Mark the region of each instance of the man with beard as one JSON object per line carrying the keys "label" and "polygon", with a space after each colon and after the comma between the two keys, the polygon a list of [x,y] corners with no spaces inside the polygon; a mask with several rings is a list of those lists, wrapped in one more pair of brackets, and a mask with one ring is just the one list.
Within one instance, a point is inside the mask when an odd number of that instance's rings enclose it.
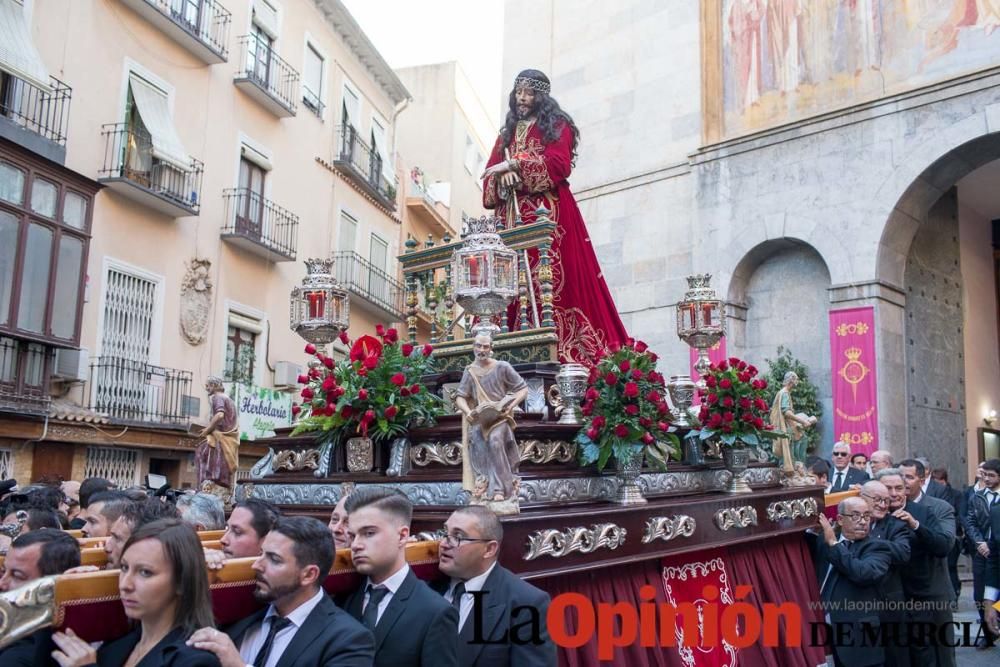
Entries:
{"label": "man with beard", "polygon": [[[870,535],[874,539],[885,541],[889,546],[892,558],[889,571],[878,587],[879,597],[886,603],[879,613],[879,619],[890,639],[885,648],[886,667],[905,667],[910,664],[908,647],[902,642],[895,639],[903,629],[906,620],[904,608],[905,594],[902,581],[902,570],[910,560],[913,533],[901,520],[889,514],[891,501],[889,490],[882,482],[873,480],[863,484],[859,495],[867,501],[872,515]],[[896,490],[901,497],[904,490]]]}
{"label": "man with beard", "polygon": [[[954,666],[954,630],[951,607],[954,595],[946,569],[946,561],[953,540],[940,525],[935,515],[926,506],[913,501],[921,490],[919,483],[907,484],[903,471],[898,468],[887,468],[879,472],[878,479],[887,488],[890,498],[890,510],[893,516],[902,521],[914,532],[909,563],[902,571],[902,579],[907,601],[915,604],[906,614],[908,629],[918,630],[924,627],[933,627],[933,636],[907,637],[910,645],[910,664],[916,667],[943,667]],[[944,632],[947,646],[938,641],[938,631],[945,623]]]}
{"label": "man with beard", "polygon": [[198,445],[195,453],[199,490],[204,491],[211,491],[214,484],[228,489],[232,488],[234,475],[238,464],[239,430],[237,409],[234,402],[224,392],[223,379],[217,376],[211,376],[206,379],[205,389],[208,394],[212,417],[210,422],[198,435],[204,439]]}
{"label": "man with beard", "polygon": [[351,493],[346,502],[352,557],[356,571],[366,577],[363,583],[343,604],[345,610],[375,633],[375,667],[458,667],[456,652],[458,611],[415,576],[406,561],[406,545],[409,541],[412,504],[401,492],[390,488],[373,486],[357,489]]}
{"label": "man with beard", "polygon": [[[553,319],[558,333],[557,352],[560,361],[590,363],[598,352],[613,344],[625,344],[627,335],[601,271],[583,220],[569,187],[568,179],[575,161],[580,133],[572,119],[552,97],[550,80],[541,71],[530,69],[518,73],[509,96],[507,116],[483,173],[483,205],[504,220],[506,227],[537,222],[537,209],[544,206],[557,226],[549,252],[552,288]],[[533,249],[529,253],[534,294],[532,304],[541,303],[538,252]],[[517,304],[512,304],[507,314],[510,330],[517,330],[518,315]]]}
{"label": "man with beard", "polygon": [[263,553],[253,564],[257,583],[254,594],[257,599],[270,603],[266,608],[232,625],[224,633],[208,627],[200,629],[187,640],[188,645],[215,653],[223,667],[274,667],[279,663],[284,667],[369,667],[375,654],[372,634],[332,602],[321,587],[334,562],[334,544],[327,527],[318,520],[308,517],[280,518],[263,540]]}

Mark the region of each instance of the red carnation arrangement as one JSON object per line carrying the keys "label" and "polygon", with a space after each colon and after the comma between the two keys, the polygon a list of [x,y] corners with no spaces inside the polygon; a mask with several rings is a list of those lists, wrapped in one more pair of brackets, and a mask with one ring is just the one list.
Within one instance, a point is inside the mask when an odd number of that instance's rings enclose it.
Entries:
{"label": "red carnation arrangement", "polygon": [[581,409],[585,419],[583,428],[575,439],[580,446],[581,462],[586,465],[596,462],[598,469],[603,469],[613,454],[620,462],[643,452],[647,459],[663,470],[670,455],[678,455],[679,443],[669,424],[670,416],[663,376],[656,371],[656,357],[641,340],[628,339],[623,347],[615,347],[600,356],[597,365],[591,369],[587,389]]}
{"label": "red carnation arrangement", "polygon": [[342,343],[350,347],[348,358],[337,362],[309,343],[304,351],[315,358],[307,375],[299,376],[302,403],[293,405],[292,411],[299,419],[293,434],[320,430],[335,442],[358,435],[384,441],[405,434],[408,427],[417,423],[431,425],[443,412],[443,404],[440,398],[431,392],[420,390],[419,382],[424,375],[434,372],[431,345],[426,345],[420,350],[410,343],[400,343],[398,331],[377,324],[376,337],[365,335],[352,342],[344,331],[339,337]]}
{"label": "red carnation arrangement", "polygon": [[766,380],[758,377],[758,369],[735,356],[710,366],[705,378],[706,389],[699,392],[701,403],[699,418],[702,428],[691,433],[703,440],[716,437],[726,446],[737,446],[736,442],[759,447],[764,437],[773,435],[767,423],[769,408],[765,392],[768,385]]}

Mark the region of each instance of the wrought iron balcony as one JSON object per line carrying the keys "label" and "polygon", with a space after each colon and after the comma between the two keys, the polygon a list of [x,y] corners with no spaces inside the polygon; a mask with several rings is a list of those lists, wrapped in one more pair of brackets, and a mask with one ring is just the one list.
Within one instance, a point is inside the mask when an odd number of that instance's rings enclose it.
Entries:
{"label": "wrought iron balcony", "polygon": [[383,270],[376,267],[355,252],[333,252],[335,277],[341,285],[363,301],[352,299],[351,305],[362,307],[366,305],[380,316],[388,317],[392,321],[402,320],[404,291],[403,285]]}
{"label": "wrought iron balcony", "polygon": [[224,189],[226,223],[221,232],[221,236],[232,243],[271,261],[294,261],[296,257],[298,217],[248,188]]}
{"label": "wrought iron balcony", "polygon": [[102,125],[102,133],[105,137],[105,150],[104,163],[97,179],[121,195],[173,217],[198,215],[200,208],[200,195],[203,164],[192,158],[188,170],[183,170],[154,156],[151,138],[144,129],[124,123]]}
{"label": "wrought iron balcony", "polygon": [[277,55],[276,51],[255,34],[248,34],[239,38],[241,49],[241,65],[234,81],[235,85],[278,117],[296,116],[297,108],[299,73]]}
{"label": "wrought iron balcony", "polygon": [[72,91],[66,84],[50,76],[51,91],[46,91],[22,79],[3,73],[3,84],[0,88],[0,137],[8,139],[44,157],[60,164],[65,164],[67,128]]}
{"label": "wrought iron balcony", "polygon": [[126,4],[205,63],[210,65],[226,62],[228,58],[228,42],[231,14],[216,0],[122,0]]}
{"label": "wrought iron balcony", "polygon": [[92,361],[90,379],[85,395],[89,400],[88,408],[108,415],[113,421],[131,424],[153,424],[176,427],[186,427],[190,419],[185,408],[185,399],[190,393],[193,374],[189,371],[165,368],[117,357],[98,357]]}
{"label": "wrought iron balcony", "polygon": [[364,191],[379,202],[386,208],[393,211],[396,209],[396,185],[387,181],[383,175],[382,164],[382,157],[366,143],[362,139],[356,128],[348,124],[341,126],[338,132],[338,140],[334,157],[334,166],[353,180]]}

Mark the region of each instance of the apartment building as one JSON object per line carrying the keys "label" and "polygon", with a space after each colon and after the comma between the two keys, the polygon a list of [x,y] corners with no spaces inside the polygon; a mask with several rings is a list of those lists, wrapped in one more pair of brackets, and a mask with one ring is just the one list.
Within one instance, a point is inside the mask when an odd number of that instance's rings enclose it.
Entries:
{"label": "apartment building", "polygon": [[50,474],[76,479],[97,473],[131,485],[150,472],[165,475],[175,487],[194,483],[195,425],[208,420],[203,383],[213,373],[235,383],[247,440],[241,449],[241,467],[247,467],[264,452],[249,439],[286,422],[303,342],[288,326],[289,292],[305,275],[301,259],[334,254],[338,277],[351,293],[351,332],[371,331],[375,323],[402,321],[403,299],[395,258],[401,251],[401,207],[395,154],[397,120],[410,95],[339,0],[0,0],[0,72],[0,474],[26,481]]}

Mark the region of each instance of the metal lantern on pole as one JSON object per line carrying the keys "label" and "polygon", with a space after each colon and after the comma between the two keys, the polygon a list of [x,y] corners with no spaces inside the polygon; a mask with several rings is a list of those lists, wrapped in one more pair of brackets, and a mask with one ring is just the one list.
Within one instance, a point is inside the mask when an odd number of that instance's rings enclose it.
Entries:
{"label": "metal lantern on pole", "polygon": [[711,274],[697,274],[686,277],[688,289],[683,298],[677,305],[677,331],[679,338],[698,351],[698,358],[695,364],[695,369],[700,376],[696,386],[700,389],[705,389],[704,378],[710,366],[708,350],[717,344],[725,334],[725,327],[722,309],[724,304],[718,297],[714,289],[710,286]]}
{"label": "metal lantern on pole", "polygon": [[472,327],[475,333],[487,333],[492,335],[500,329],[491,321],[492,317],[503,312],[518,293],[517,277],[518,267],[517,253],[506,246],[498,233],[498,219],[490,216],[477,218],[465,218],[464,244],[454,252],[452,258],[452,270],[453,292],[455,299],[466,312],[479,318],[479,322]]}
{"label": "metal lantern on pole", "polygon": [[290,328],[308,342],[322,346],[334,341],[349,324],[349,293],[339,285],[333,274],[333,259],[305,259],[307,272],[300,285],[293,288],[290,295]]}

